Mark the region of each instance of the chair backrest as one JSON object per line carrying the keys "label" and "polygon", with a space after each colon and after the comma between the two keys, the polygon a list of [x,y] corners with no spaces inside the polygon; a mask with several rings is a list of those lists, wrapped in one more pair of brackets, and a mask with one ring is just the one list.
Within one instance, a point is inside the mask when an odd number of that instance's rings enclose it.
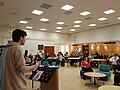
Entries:
{"label": "chair backrest", "polygon": [[100,64],[100,69],[98,70],[106,72],[110,72],[110,66],[105,64]]}

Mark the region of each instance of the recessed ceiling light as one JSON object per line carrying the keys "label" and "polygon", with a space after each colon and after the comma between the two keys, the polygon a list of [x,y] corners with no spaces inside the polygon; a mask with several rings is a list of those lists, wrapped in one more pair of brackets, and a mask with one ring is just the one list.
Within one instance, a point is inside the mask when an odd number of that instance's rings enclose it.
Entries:
{"label": "recessed ceiling light", "polygon": [[82,21],[77,20],[72,23],[74,23],[78,24],[82,22]]}
{"label": "recessed ceiling light", "polygon": [[73,6],[67,4],[62,7],[60,8],[67,11],[68,11],[74,8]]}
{"label": "recessed ceiling light", "polygon": [[64,24],[64,22],[57,22],[57,24],[61,24],[60,25]]}
{"label": "recessed ceiling light", "polygon": [[55,31],[58,32],[62,32],[59,30]]}
{"label": "recessed ceiling light", "polygon": [[27,21],[20,21],[19,23],[27,24],[29,22]]}
{"label": "recessed ceiling light", "polygon": [[70,31],[75,31],[75,29],[70,29]]}
{"label": "recessed ceiling light", "polygon": [[116,18],[120,20],[120,17]]}
{"label": "recessed ceiling light", "polygon": [[25,27],[28,29],[32,29],[34,27],[28,26]]}
{"label": "recessed ceiling light", "polygon": [[46,22],[50,20],[46,18],[42,18],[41,17],[40,21]]}
{"label": "recessed ceiling light", "polygon": [[35,10],[34,9],[32,13],[37,15],[41,15],[43,12],[44,11]]}
{"label": "recessed ceiling light", "polygon": [[46,31],[48,29],[42,28],[39,30]]}
{"label": "recessed ceiling light", "polygon": [[89,24],[89,26],[94,27],[92,26],[96,26],[96,24]]}
{"label": "recessed ceiling light", "polygon": [[72,27],[80,27],[80,25],[75,25]]}
{"label": "recessed ceiling light", "polygon": [[56,27],[56,29],[62,29],[62,27]]}
{"label": "recessed ceiling light", "polygon": [[110,14],[115,12],[116,11],[111,9],[103,12],[106,14]]}
{"label": "recessed ceiling light", "polygon": [[81,13],[80,14],[80,15],[85,16],[89,15],[90,13],[91,15],[91,12],[85,11]]}
{"label": "recessed ceiling light", "polygon": [[103,17],[98,19],[100,21],[108,20],[106,19],[108,18]]}

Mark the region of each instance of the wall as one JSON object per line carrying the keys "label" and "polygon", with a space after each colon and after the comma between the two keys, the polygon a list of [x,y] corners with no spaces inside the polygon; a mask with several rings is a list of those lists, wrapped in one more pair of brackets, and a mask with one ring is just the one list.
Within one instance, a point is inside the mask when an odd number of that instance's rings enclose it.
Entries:
{"label": "wall", "polygon": [[120,24],[116,25],[106,27],[100,28],[99,28],[91,30],[86,31],[73,34],[70,35],[71,44],[72,43],[76,44],[79,43],[86,43],[97,42],[112,41],[120,40]]}
{"label": "wall", "polygon": [[[22,46],[23,50],[29,50],[29,54],[30,53],[34,54],[38,52],[38,45],[50,46],[54,46],[55,53],[57,54],[57,52],[62,51],[63,53],[67,52],[65,51],[69,49],[64,50],[60,49],[62,48],[66,48],[68,45],[68,49],[69,48],[68,43],[69,45],[69,35],[56,33],[43,32],[39,31],[25,30],[26,31],[28,35],[27,34],[27,39],[25,44],[26,45]],[[10,41],[11,39],[11,32],[13,29],[8,28],[4,28],[0,27],[0,44],[7,44],[9,39]]]}

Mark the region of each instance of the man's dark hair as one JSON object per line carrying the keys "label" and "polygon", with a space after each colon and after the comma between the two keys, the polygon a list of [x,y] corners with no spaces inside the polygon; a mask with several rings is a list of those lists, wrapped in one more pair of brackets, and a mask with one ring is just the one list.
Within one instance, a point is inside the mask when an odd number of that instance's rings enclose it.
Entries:
{"label": "man's dark hair", "polygon": [[18,42],[21,36],[23,39],[25,35],[26,37],[27,35],[28,34],[24,31],[20,29],[15,29],[12,33],[12,39],[14,42]]}

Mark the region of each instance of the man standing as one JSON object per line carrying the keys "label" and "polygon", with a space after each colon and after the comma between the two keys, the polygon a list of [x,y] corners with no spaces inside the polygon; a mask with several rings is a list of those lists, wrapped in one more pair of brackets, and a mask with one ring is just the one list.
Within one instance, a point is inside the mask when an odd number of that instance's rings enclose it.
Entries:
{"label": "man standing", "polygon": [[31,71],[38,67],[38,63],[35,64],[37,65],[30,66],[26,66],[25,64],[25,60],[23,55],[21,51],[21,47],[20,46],[25,44],[26,38],[27,35],[25,31],[18,29],[17,29],[13,31],[12,34],[12,38],[13,42],[12,42],[9,44],[8,44],[6,48],[3,52],[1,56],[0,65],[0,90],[22,90],[26,89],[26,82],[24,73],[27,72]]}
{"label": "man standing", "polygon": [[113,74],[115,74],[117,67],[117,60],[120,58],[116,55],[118,54],[114,54],[114,56],[113,56],[108,60],[112,62]]}

